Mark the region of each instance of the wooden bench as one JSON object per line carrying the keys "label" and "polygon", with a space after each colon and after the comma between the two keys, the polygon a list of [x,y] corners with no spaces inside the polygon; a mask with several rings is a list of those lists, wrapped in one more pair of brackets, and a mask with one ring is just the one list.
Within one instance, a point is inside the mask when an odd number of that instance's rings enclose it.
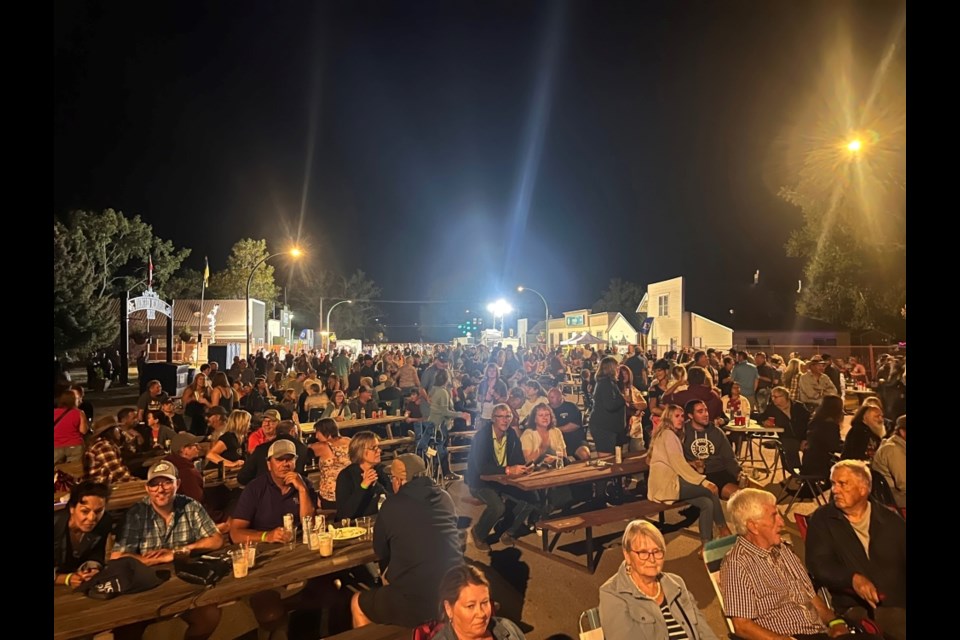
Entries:
{"label": "wooden bench", "polygon": [[[583,566],[552,554],[561,535],[584,529],[586,540],[587,572],[593,574],[599,556],[594,554],[592,528],[618,522],[627,522],[640,518],[648,518],[657,514],[660,526],[664,524],[664,512],[688,506],[685,502],[679,501],[669,504],[644,500],[557,518],[541,521],[538,525],[542,533],[542,550],[538,550],[583,571]],[[552,541],[548,540],[550,532],[554,534]]]}
{"label": "wooden bench", "polygon": [[413,631],[407,628],[391,625],[371,624],[366,626],[353,629],[337,634],[333,636],[329,636],[327,640],[409,640],[413,635]]}

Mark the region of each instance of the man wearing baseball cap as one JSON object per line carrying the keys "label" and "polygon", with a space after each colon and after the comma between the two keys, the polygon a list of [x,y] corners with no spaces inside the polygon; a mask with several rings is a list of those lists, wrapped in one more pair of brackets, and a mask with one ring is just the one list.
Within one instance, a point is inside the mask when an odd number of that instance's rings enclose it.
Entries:
{"label": "man wearing baseball cap", "polygon": [[237,476],[238,483],[242,486],[246,486],[258,476],[269,473],[267,463],[268,453],[273,444],[280,441],[290,441],[296,448],[295,453],[296,457],[295,468],[298,473],[305,475],[305,467],[314,457],[313,453],[298,437],[296,424],[290,420],[282,420],[277,426],[275,439],[258,446],[249,457]]}
{"label": "man wearing baseball cap", "polygon": [[276,428],[281,420],[280,412],[274,408],[263,412],[260,428],[249,435],[247,441],[247,452],[252,453],[259,446],[265,443],[273,441],[276,437]]}
{"label": "man wearing baseball cap", "polygon": [[174,465],[179,475],[179,487],[177,492],[190,497],[199,502],[203,503],[203,478],[194,463],[200,454],[200,443],[203,439],[188,432],[180,432],[175,435],[171,442],[171,453],[162,459]]}
{"label": "man wearing baseball cap", "polygon": [[457,515],[452,498],[427,475],[425,465],[419,456],[410,453],[397,456],[390,466],[394,495],[388,498],[381,508],[374,531],[373,547],[381,565],[386,567],[383,574],[386,585],[354,595],[350,603],[354,628],[374,623],[398,625],[411,628],[436,617],[436,595],[442,578],[448,569],[463,562],[461,538],[457,526]]}
{"label": "man wearing baseball cap", "polygon": [[[133,557],[149,566],[174,562],[174,552],[208,551],[218,549],[223,545],[224,540],[216,525],[198,501],[177,492],[180,483],[178,470],[170,461],[164,460],[152,466],[147,474],[146,497],[128,510],[123,527],[111,554],[111,560],[126,556]],[[182,618],[189,625],[184,638],[208,638],[215,631],[220,619],[220,610],[215,604],[188,610]]]}

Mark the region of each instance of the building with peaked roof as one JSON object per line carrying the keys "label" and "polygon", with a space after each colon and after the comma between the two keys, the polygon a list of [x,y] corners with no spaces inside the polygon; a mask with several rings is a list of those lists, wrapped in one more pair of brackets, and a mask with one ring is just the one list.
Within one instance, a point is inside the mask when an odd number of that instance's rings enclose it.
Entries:
{"label": "building with peaked roof", "polygon": [[672,279],[649,284],[646,293],[639,303],[636,311],[640,316],[652,321],[646,340],[647,348],[659,356],[669,351],[685,347],[701,349],[713,348],[727,350],[733,346],[733,329],[701,315],[686,309],[685,290],[683,276]]}

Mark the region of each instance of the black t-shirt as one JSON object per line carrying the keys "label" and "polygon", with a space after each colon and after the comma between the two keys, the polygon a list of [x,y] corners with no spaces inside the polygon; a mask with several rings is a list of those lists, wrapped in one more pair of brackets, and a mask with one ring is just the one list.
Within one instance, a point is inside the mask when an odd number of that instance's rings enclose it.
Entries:
{"label": "black t-shirt", "polygon": [[582,427],[583,423],[582,419],[582,415],[578,407],[569,401],[565,401],[553,410],[558,426],[562,426],[571,423],[577,424]]}
{"label": "black t-shirt", "polygon": [[758,367],[758,375],[772,379],[772,382],[767,382],[763,380],[758,380],[758,389],[762,389],[771,388],[780,384],[780,371],[768,364],[764,364],[763,366]]}
{"label": "black t-shirt", "polygon": [[225,459],[234,462],[241,460],[243,457],[243,449],[241,444],[235,433],[231,432],[225,432],[220,436],[219,441],[223,442],[226,448],[220,455]]}

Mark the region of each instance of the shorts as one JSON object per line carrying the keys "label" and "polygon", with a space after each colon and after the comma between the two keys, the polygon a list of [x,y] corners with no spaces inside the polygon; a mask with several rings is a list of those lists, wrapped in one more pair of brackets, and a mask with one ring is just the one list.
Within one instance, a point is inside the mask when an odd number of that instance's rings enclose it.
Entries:
{"label": "shorts", "polygon": [[739,479],[725,470],[704,474],[709,481],[715,484],[720,491],[727,484],[738,485]]}
{"label": "shorts", "polygon": [[386,585],[366,591],[360,591],[358,603],[363,614],[373,622],[379,624],[391,624],[409,628],[413,628],[429,620],[436,619],[438,613],[435,597],[417,597],[404,591],[393,585]]}

